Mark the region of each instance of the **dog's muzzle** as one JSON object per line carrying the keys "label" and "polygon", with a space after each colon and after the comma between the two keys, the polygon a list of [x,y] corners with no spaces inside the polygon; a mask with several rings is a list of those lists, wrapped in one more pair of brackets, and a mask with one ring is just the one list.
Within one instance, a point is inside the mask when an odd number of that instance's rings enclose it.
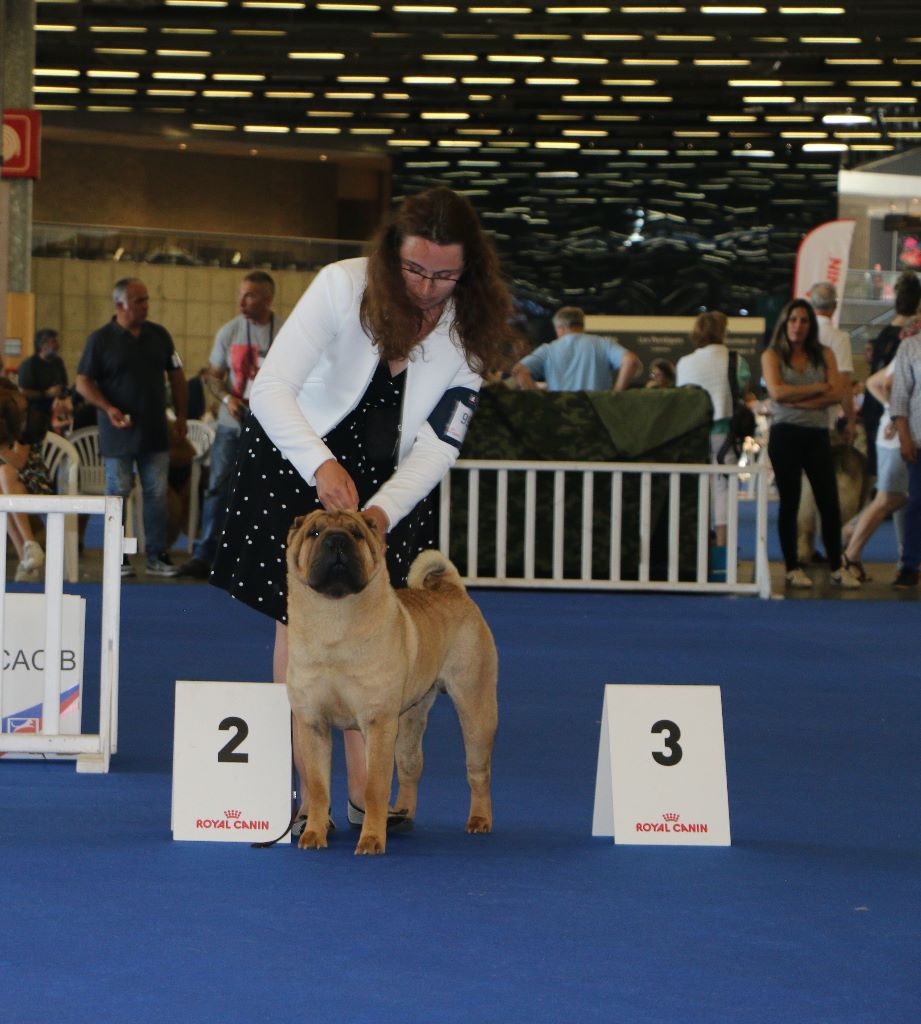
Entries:
{"label": "dog's muzzle", "polygon": [[358,549],[360,542],[347,532],[339,530],[327,530],[314,546],[307,583],[311,588],[327,597],[338,598],[357,593],[364,589],[367,580],[364,568]]}

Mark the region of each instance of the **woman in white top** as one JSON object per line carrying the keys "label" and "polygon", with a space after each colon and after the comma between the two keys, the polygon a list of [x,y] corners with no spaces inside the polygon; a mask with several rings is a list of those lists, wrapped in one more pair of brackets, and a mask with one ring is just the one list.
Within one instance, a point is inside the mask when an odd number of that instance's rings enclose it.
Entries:
{"label": "woman in white top", "polygon": [[908,490],[908,469],[901,455],[898,435],[889,415],[889,402],[894,364],[890,364],[869,377],[865,386],[883,407],[883,413],[879,421],[875,443],[877,471],[877,490],[873,500],[863,509],[853,526],[843,530],[846,544],[842,557],[843,564],[863,582],[869,579],[861,560],[862,549],[886,517],[892,514],[901,557],[904,511]]}
{"label": "woman in white top", "polygon": [[[729,383],[728,370],[730,349],[726,346],[727,316],[718,310],[699,314],[692,328],[691,340],[695,347],[694,352],[679,359],[676,370],[678,386],[695,385],[707,390],[713,407],[713,420],[710,432],[710,461],[716,465],[728,434],[732,412],[732,397]],[[711,480],[711,519],[717,547],[725,547],[728,504],[728,478],[724,475],[712,475]],[[744,396],[749,391],[750,371],[746,361],[737,355],[736,375],[739,386],[739,394]],[[731,448],[723,455],[722,464],[736,464],[737,455]]]}

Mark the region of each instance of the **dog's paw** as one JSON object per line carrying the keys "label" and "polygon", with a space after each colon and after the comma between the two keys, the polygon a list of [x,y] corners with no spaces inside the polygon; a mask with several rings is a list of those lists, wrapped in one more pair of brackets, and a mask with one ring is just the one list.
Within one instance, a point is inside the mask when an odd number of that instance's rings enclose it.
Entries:
{"label": "dog's paw", "polygon": [[364,835],[363,833],[360,837],[355,849],[355,855],[380,855],[385,853],[385,841],[374,834]]}
{"label": "dog's paw", "polygon": [[491,830],[491,821],[483,816],[471,815],[468,820],[466,826],[466,832],[472,834],[489,833]]}
{"label": "dog's paw", "polygon": [[326,834],[321,834],[313,830],[305,829],[302,833],[298,842],[299,849],[320,849],[328,847]]}

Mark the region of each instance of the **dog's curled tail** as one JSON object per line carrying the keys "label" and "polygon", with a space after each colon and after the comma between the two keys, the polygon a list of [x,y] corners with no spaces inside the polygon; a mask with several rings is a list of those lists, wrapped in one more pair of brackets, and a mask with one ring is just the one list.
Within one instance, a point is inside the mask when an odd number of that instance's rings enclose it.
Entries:
{"label": "dog's curled tail", "polygon": [[413,562],[410,568],[407,580],[409,588],[436,589],[442,582],[455,586],[463,587],[463,582],[457,569],[451,561],[446,556],[436,549],[428,549],[419,554]]}

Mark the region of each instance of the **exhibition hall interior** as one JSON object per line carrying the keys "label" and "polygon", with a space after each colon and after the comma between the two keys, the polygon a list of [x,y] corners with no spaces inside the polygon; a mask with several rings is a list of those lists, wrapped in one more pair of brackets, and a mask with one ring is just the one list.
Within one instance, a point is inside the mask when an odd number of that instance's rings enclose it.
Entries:
{"label": "exhibition hall interior", "polygon": [[[921,507],[921,35],[917,0],[367,2],[346,0],[0,0],[0,321],[5,327],[0,402],[0,519],[6,576],[0,595],[0,815],[5,856],[4,1019],[19,1023],[280,1021],[298,1013],[372,1024],[403,1022],[845,1024],[914,1021],[919,997],[919,780],[904,769],[905,731],[921,712],[915,655]],[[429,721],[418,811],[391,806],[384,857],[353,857],[367,833],[351,750],[334,730],[328,849],[307,849],[288,724],[267,726],[298,631],[260,602],[277,586],[290,519],[326,504],[329,464],[351,467],[360,501],[383,515],[393,583],[402,547],[439,548],[452,562],[495,639],[499,666],[490,835],[464,834],[466,806],[477,783],[467,712],[444,682]],[[419,196],[438,197],[476,230],[440,235],[446,220],[399,234]],[[439,332],[459,367],[415,421],[421,379],[440,365]],[[363,386],[319,427],[310,417],[365,367],[355,334],[375,353]],[[419,336],[399,351],[381,339],[408,307]],[[315,631],[348,631],[354,594],[337,600]],[[360,482],[364,444],[393,479],[379,491]],[[260,554],[270,519],[247,518],[249,498],[272,509],[273,558]],[[399,484],[419,491],[395,515]],[[279,490],[273,471],[305,490]]]}

